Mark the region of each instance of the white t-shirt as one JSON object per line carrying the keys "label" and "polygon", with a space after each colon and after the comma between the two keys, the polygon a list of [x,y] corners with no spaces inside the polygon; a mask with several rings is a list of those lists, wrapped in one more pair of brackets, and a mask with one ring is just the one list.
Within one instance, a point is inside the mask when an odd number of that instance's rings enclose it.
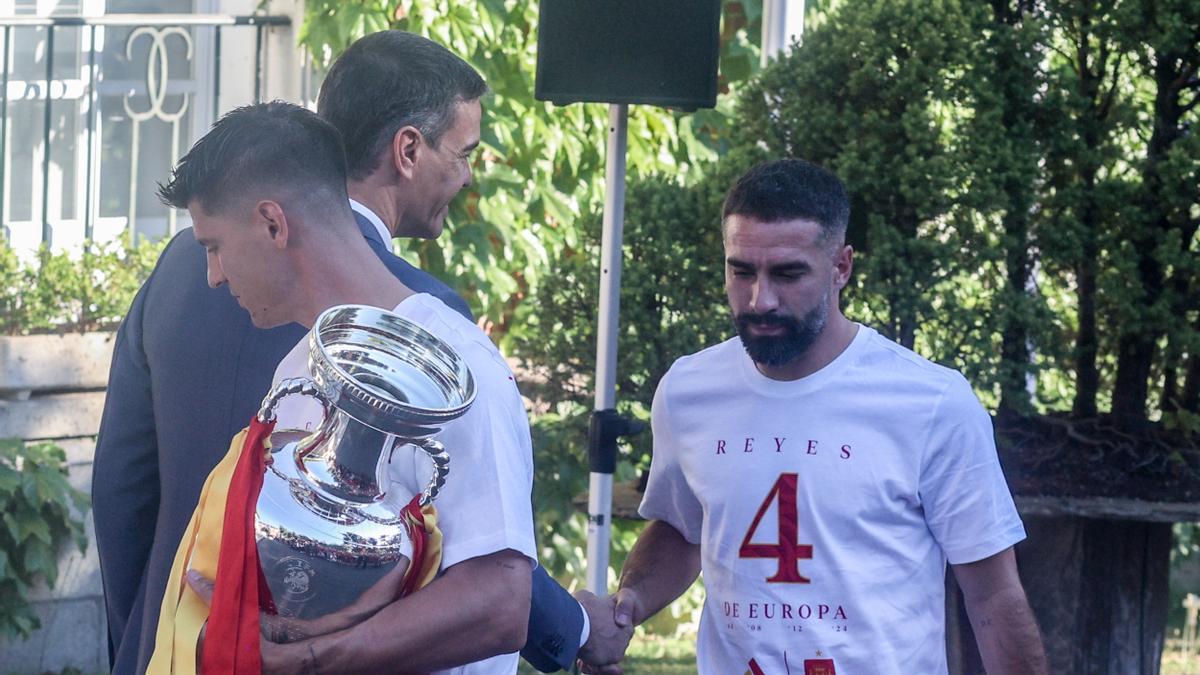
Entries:
{"label": "white t-shirt", "polygon": [[677,361],[659,385],[653,406],[654,455],[640,514],[674,525],[688,541],[700,545],[706,593],[696,654],[700,673],[815,673],[900,675],[945,673],[944,564],[974,562],[999,552],[1024,538],[1024,531],[996,457],[991,420],[960,373],[931,363],[861,325],[848,349],[813,375],[787,382],[768,379],[757,370],[737,337]]}
{"label": "white t-shirt", "polygon": [[[442,570],[465,560],[513,548],[537,564],[531,503],[532,475],[532,449],[526,412],[511,370],[485,333],[433,296],[418,293],[405,299],[392,311],[434,333],[465,359],[475,379],[476,399],[465,415],[448,425],[436,436],[450,455],[450,474],[435,501],[443,542]],[[430,473],[430,461],[411,446],[398,446],[389,463],[390,478],[398,488],[389,490],[389,499],[398,510],[425,485]],[[321,406],[308,397],[290,396],[276,408],[277,429],[315,429],[322,417]],[[515,652],[441,672],[457,675],[490,675],[516,672],[519,655]],[[306,337],[283,359],[275,371],[274,384],[286,378],[309,375]]]}

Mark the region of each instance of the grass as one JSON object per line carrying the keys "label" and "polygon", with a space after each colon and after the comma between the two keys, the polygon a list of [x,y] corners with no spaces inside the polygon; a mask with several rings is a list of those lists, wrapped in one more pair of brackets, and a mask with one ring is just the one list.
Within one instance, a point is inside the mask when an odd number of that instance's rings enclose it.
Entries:
{"label": "grass", "polygon": [[666,638],[654,635],[648,635],[631,643],[624,668],[625,672],[630,675],[690,675],[696,672],[695,642],[693,635],[683,639]]}
{"label": "grass", "polygon": [[[665,638],[654,635],[648,635],[644,637],[636,637],[629,650],[623,665],[624,672],[628,675],[694,675],[696,671],[694,638],[683,639]],[[517,672],[523,675],[531,675],[537,672],[522,660]]]}
{"label": "grass", "polygon": [[[623,666],[627,675],[692,675],[696,673],[694,643],[691,639],[675,639],[649,635],[632,643]],[[1193,654],[1185,658],[1180,640],[1168,639],[1163,653],[1160,675],[1200,675],[1200,654]],[[537,672],[522,661],[518,672],[531,675]]]}
{"label": "grass", "polygon": [[1193,653],[1187,656],[1182,652],[1182,640],[1167,638],[1161,663],[1160,675],[1200,675],[1200,654]]}

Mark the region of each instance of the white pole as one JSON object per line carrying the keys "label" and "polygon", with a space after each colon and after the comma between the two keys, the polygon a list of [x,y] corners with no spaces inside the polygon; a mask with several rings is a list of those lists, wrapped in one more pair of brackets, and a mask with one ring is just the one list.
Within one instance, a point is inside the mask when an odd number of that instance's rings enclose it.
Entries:
{"label": "white pole", "polygon": [[[624,104],[611,104],[609,110],[606,168],[605,203],[603,219],[597,347],[595,411],[615,409],[616,356],[619,319],[619,295],[621,271],[626,162],[628,106]],[[612,474],[591,471],[589,484],[587,588],[598,595],[607,595],[607,572],[609,564],[611,517]]]}

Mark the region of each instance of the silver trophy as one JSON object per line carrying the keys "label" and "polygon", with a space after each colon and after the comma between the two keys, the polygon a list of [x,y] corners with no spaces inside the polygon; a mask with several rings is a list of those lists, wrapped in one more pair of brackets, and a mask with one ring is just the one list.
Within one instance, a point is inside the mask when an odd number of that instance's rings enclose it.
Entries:
{"label": "silver trophy", "polygon": [[432,461],[432,476],[418,498],[423,506],[435,498],[450,468],[447,450],[433,438],[445,425],[463,415],[474,400],[475,386],[469,367],[446,343],[417,325],[390,312],[371,307],[347,305],[323,311],[308,335],[310,379],[302,378],[281,381],[264,400],[258,419],[272,421],[276,405],[286,396],[298,394],[314,397],[324,408],[324,418],[318,429],[299,440],[273,447],[256,509],[256,539],[260,563],[284,630],[268,637],[280,641],[336,630],[364,616],[335,621],[329,617],[349,615],[379,588],[396,589],[395,577],[403,575],[402,562],[412,563],[413,545],[402,509],[412,495],[387,494],[401,488],[387,479],[388,456],[405,444],[417,447]]}

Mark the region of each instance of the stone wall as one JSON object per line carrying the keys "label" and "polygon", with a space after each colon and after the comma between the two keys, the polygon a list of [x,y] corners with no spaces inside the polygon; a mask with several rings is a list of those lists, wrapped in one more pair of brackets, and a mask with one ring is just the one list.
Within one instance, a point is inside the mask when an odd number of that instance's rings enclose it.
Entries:
{"label": "stone wall", "polygon": [[[58,336],[0,337],[0,436],[53,441],[67,452],[71,485],[90,494],[93,458],[112,347],[113,334]],[[54,588],[37,587],[29,598],[42,624],[28,640],[0,639],[0,673],[57,673],[70,668],[86,674],[108,672],[107,632],[99,567],[95,544],[93,519],[90,510],[85,519],[88,541],[87,551],[81,554],[72,541],[65,546],[59,556],[59,577]]]}

